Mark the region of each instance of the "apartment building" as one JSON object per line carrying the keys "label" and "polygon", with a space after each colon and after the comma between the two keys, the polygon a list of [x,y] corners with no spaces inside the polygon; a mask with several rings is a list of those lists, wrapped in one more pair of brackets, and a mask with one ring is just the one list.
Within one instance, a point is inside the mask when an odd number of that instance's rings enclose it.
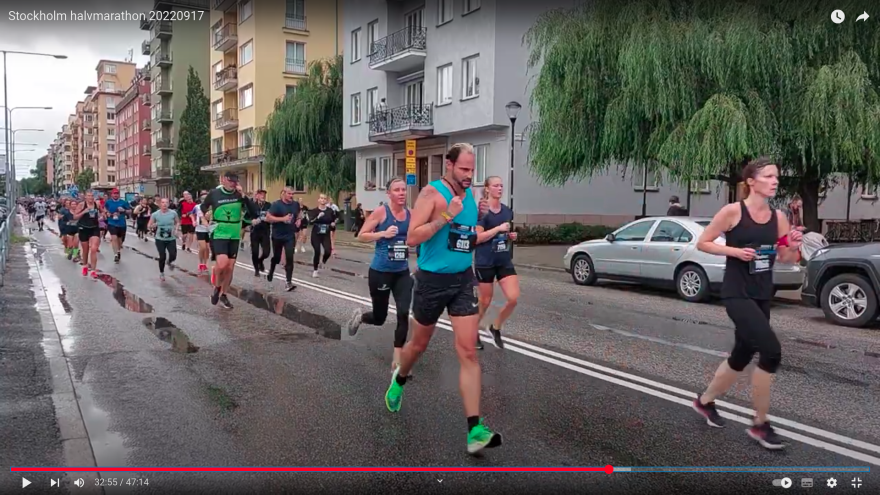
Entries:
{"label": "apartment building", "polygon": [[149,102],[151,92],[152,68],[148,65],[137,70],[137,74],[131,85],[123,96],[117,108],[117,126],[118,130],[117,149],[117,184],[121,192],[127,192],[151,195],[158,193],[156,183],[151,174],[152,157],[151,131],[152,125]]}
{"label": "apartment building", "polygon": [[342,19],[338,3],[314,0],[289,0],[285,2],[270,0],[216,0],[211,15],[211,68],[212,80],[211,103],[212,124],[211,139],[212,153],[211,164],[202,169],[220,174],[232,170],[238,173],[243,188],[249,191],[266,189],[270,200],[278,198],[283,187],[289,185],[309,204],[316,204],[317,191],[307,191],[302,182],[292,181],[288,184],[279,181],[271,182],[263,176],[263,156],[258,137],[259,132],[274,109],[276,101],[295,91],[297,83],[305,78],[308,66],[312,61],[335,56],[341,48],[339,43]]}
{"label": "apartment building", "polygon": [[52,148],[50,144],[50,148],[47,150],[46,161],[46,183],[52,188],[53,194],[55,190],[55,182],[56,176],[54,167],[55,165],[55,161]]}
{"label": "apartment building", "polygon": [[176,192],[173,185],[174,157],[180,129],[180,118],[186,106],[187,80],[189,66],[193,68],[199,75],[206,95],[210,94],[209,63],[209,47],[205,41],[209,38],[210,28],[209,16],[198,12],[206,13],[211,9],[210,0],[155,0],[153,11],[186,12],[196,11],[199,19],[172,21],[141,21],[140,28],[149,32],[149,37],[142,45],[142,53],[151,57],[150,66],[152,70],[151,91],[151,176],[155,181],[157,193],[163,196],[173,196]]}
{"label": "apartment building", "polygon": [[97,79],[97,86],[89,86],[86,90],[87,97],[83,104],[83,119],[86,112],[94,114],[94,126],[91,133],[82,137],[90,136],[94,147],[90,167],[95,172],[95,179],[90,186],[95,190],[106,191],[116,187],[117,173],[117,106],[130,82],[135,77],[136,65],[129,62],[102,60],[96,65]]}
{"label": "apartment building", "polygon": [[76,178],[79,171],[75,165],[74,156],[72,149],[73,137],[71,132],[70,123],[63,125],[58,144],[59,150],[62,154],[62,161],[64,173],[64,182],[68,185],[72,185],[76,183]]}

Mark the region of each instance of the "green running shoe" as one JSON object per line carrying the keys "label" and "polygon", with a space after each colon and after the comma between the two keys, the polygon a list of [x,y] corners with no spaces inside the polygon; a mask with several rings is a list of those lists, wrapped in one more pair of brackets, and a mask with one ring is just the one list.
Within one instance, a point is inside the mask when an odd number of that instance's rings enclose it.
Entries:
{"label": "green running shoe", "polygon": [[403,391],[403,387],[397,383],[396,379],[400,370],[399,365],[392,374],[391,383],[385,395],[385,401],[387,409],[391,412],[398,412],[401,407]]}
{"label": "green running shoe", "polygon": [[469,431],[467,439],[467,449],[469,454],[476,454],[486,448],[492,448],[501,446],[502,442],[502,438],[501,434],[492,432],[489,428],[484,425],[481,418],[480,423]]}

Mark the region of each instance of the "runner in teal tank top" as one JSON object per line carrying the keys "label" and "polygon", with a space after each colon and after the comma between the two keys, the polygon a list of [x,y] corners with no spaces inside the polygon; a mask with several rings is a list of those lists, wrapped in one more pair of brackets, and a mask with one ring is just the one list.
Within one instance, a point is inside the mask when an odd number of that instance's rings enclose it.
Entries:
{"label": "runner in teal tank top", "polygon": [[413,297],[413,337],[402,349],[400,366],[395,369],[385,397],[386,405],[390,412],[399,412],[402,402],[403,388],[414,364],[427,347],[437,322],[445,310],[451,320],[460,366],[460,379],[463,402],[468,424],[467,437],[467,449],[470,454],[501,445],[502,437],[485,426],[480,415],[481,371],[476,352],[479,317],[478,289],[472,266],[474,250],[477,244],[477,226],[480,214],[489,208],[486,202],[481,200],[479,208],[470,190],[475,166],[474,150],[470,144],[456,144],[451,147],[446,156],[446,172],[443,178],[432,182],[422,190],[412,211],[406,242],[409,247],[421,246],[418,261],[419,271],[415,274],[416,286]]}

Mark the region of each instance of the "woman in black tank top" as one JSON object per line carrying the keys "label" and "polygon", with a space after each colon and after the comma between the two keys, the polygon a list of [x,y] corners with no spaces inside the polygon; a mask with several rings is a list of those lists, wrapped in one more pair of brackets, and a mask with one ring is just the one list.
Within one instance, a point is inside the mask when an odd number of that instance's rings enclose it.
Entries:
{"label": "woman in black tank top", "polygon": [[[734,347],[728,359],[722,362],[706,391],[694,401],[693,408],[705,417],[710,427],[724,427],[724,421],[717,412],[714,402],[715,398],[725,393],[750,362],[755,353],[760,354],[757,367],[752,374],[753,403],[756,413],[753,426],[747,430],[748,435],[766,448],[775,450],[784,448],[784,444],[767,421],[772,379],[781,362],[781,346],[770,325],[770,305],[774,294],[773,267],[776,261],[791,262],[797,260],[801,239],[801,232],[791,229],[785,215],[769,206],[768,200],[775,195],[778,184],[778,168],[769,158],[759,158],[745,166],[742,176],[748,187],[747,198],[741,202],[727,205],[715,216],[698,241],[698,250],[727,257],[721,295],[727,312],[735,327]],[[714,242],[725,233],[725,245]]]}

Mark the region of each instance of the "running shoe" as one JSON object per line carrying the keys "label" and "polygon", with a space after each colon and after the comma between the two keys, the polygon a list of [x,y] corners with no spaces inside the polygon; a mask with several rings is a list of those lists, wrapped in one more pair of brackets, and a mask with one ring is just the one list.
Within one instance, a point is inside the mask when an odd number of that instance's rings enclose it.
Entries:
{"label": "running shoe", "polygon": [[115,255],[114,260],[115,263],[119,263],[121,258],[121,253],[117,252]]}
{"label": "running shoe", "polygon": [[483,424],[483,420],[480,418],[480,422],[469,431],[467,438],[467,450],[469,454],[476,454],[486,448],[493,448],[501,446],[502,442],[502,438],[501,434],[493,432]]}
{"label": "running shoe", "polygon": [[[212,285],[216,285],[216,280],[214,267],[213,269],[212,267],[211,272],[210,281]],[[213,302],[213,304],[216,304],[216,302]]]}
{"label": "running shoe", "polygon": [[781,437],[778,436],[768,422],[766,422],[760,425],[754,425],[750,428],[746,430],[749,436],[765,448],[771,450],[780,450],[785,448],[786,446]]}
{"label": "running shoe", "polygon": [[284,289],[288,292],[290,292],[296,289],[297,286],[295,285],[291,282],[287,282],[286,285],[286,289]]}
{"label": "running shoe", "polygon": [[318,278],[318,270],[314,270],[312,274],[312,278]]}
{"label": "running shoe", "polygon": [[220,290],[222,290],[218,287],[214,287],[214,289],[213,293],[211,297],[211,304],[213,305],[217,305],[220,297]]}
{"label": "running shoe", "polygon": [[482,343],[480,335],[478,330],[476,343],[475,344],[475,348],[478,350],[484,350],[484,344]]}
{"label": "running shoe", "polygon": [[504,347],[503,341],[501,335],[501,331],[493,327],[495,326],[490,325],[489,330],[494,340],[496,347],[503,349]]}
{"label": "running shoe", "polygon": [[350,319],[347,322],[345,327],[350,337],[356,337],[360,326],[362,322],[363,313],[360,308],[356,308],[353,312]]}
{"label": "running shoe", "polygon": [[709,426],[717,428],[723,428],[726,424],[725,420],[721,417],[716,408],[714,401],[704,405],[700,401],[700,396],[692,404],[693,409],[705,418]]}
{"label": "running shoe", "polygon": [[87,276],[89,272],[89,270],[87,266],[84,266],[82,269],[82,274],[83,276]]}
{"label": "running shoe", "polygon": [[72,260],[73,256],[73,252],[72,250],[68,250],[67,253],[67,258],[68,260]]}
{"label": "running shoe", "polygon": [[98,278],[98,274],[96,270],[92,270],[91,275],[91,276],[93,279],[97,279]]}
{"label": "running shoe", "polygon": [[165,275],[162,273],[160,273],[159,277],[160,281],[165,282],[166,280]]}
{"label": "running shoe", "polygon": [[226,294],[222,294],[219,299],[221,305],[226,309],[233,309],[233,307],[228,298]]}
{"label": "running shoe", "polygon": [[274,277],[274,274],[275,266],[271,264],[269,269],[266,273],[266,277],[267,281],[272,282]]}
{"label": "running shoe", "polygon": [[401,408],[403,392],[403,386],[397,383],[397,378],[400,371],[399,365],[394,371],[391,378],[391,382],[385,394],[385,401],[387,409],[391,412],[398,412]]}

